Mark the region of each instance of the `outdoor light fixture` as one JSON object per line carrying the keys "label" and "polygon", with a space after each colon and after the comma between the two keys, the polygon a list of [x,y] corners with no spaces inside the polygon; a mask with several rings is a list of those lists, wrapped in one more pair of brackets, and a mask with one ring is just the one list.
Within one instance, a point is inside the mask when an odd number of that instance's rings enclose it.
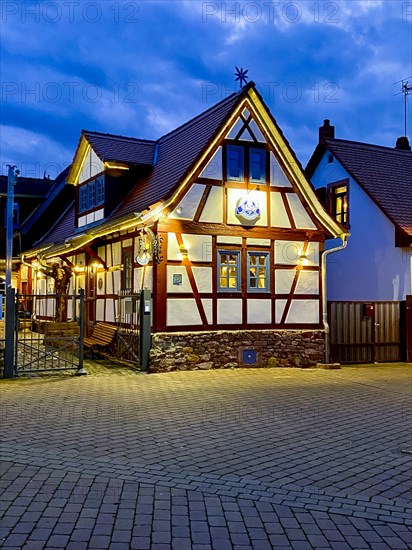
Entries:
{"label": "outdoor light fixture", "polygon": [[307,254],[302,252],[300,255],[299,259],[298,266],[301,267],[308,265],[309,260]]}

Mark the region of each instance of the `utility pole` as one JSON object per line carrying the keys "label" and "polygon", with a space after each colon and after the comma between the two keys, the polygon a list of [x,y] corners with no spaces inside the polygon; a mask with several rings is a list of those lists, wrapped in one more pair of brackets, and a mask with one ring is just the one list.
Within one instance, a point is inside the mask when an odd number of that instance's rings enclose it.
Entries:
{"label": "utility pole", "polygon": [[18,172],[16,165],[7,165],[8,169],[8,178],[7,201],[6,235],[6,290],[11,284],[12,266],[13,244],[13,223],[14,201],[14,187],[17,182]]}

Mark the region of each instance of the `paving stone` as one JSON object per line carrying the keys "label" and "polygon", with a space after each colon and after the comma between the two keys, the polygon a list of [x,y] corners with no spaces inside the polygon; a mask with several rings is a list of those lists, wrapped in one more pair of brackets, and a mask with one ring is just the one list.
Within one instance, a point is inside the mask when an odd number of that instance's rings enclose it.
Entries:
{"label": "paving stone", "polygon": [[[198,550],[268,548],[302,550],[313,548],[388,550],[410,546],[412,523],[407,507],[409,464],[407,456],[395,456],[387,450],[403,441],[411,435],[398,413],[406,403],[411,374],[406,366],[349,367],[329,372],[266,369],[180,373],[143,377],[116,370],[78,380],[67,376],[59,386],[50,380],[13,380],[13,388],[0,380],[3,406],[12,408],[16,402],[23,407],[34,437],[28,443],[25,423],[15,423],[2,433],[0,452],[5,459],[2,480],[3,498],[1,535],[4,540],[2,548],[81,550],[90,548],[116,550],[191,548]],[[99,411],[85,423],[82,415],[70,419],[59,413],[66,402],[76,403],[79,410]],[[307,413],[295,418],[296,396],[302,394],[302,410]],[[244,406],[263,414],[242,417]],[[40,419],[37,411],[47,402],[48,414]],[[347,446],[349,438],[356,437],[357,445]],[[339,426],[341,438],[337,440],[335,426]]]}

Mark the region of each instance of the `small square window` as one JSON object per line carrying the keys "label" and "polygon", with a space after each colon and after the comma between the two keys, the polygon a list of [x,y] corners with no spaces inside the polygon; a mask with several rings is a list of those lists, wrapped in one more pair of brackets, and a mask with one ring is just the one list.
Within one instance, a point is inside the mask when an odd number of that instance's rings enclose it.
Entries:
{"label": "small square window", "polygon": [[218,251],[218,290],[227,292],[240,291],[240,251]]}
{"label": "small square window", "polygon": [[269,290],[269,253],[263,252],[248,252],[248,291],[253,292],[264,292]]}

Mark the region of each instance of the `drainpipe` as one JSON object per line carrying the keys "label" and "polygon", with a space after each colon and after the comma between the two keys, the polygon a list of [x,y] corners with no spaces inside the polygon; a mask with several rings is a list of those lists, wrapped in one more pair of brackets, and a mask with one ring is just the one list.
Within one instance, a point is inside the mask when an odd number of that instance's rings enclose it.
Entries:
{"label": "drainpipe", "polygon": [[341,234],[340,237],[342,241],[342,245],[324,251],[322,255],[321,268],[322,266],[322,287],[323,309],[323,313],[322,317],[325,334],[325,362],[327,365],[330,361],[330,329],[327,318],[327,296],[326,273],[326,260],[328,255],[342,250],[346,248],[347,244],[347,240],[350,234]]}

